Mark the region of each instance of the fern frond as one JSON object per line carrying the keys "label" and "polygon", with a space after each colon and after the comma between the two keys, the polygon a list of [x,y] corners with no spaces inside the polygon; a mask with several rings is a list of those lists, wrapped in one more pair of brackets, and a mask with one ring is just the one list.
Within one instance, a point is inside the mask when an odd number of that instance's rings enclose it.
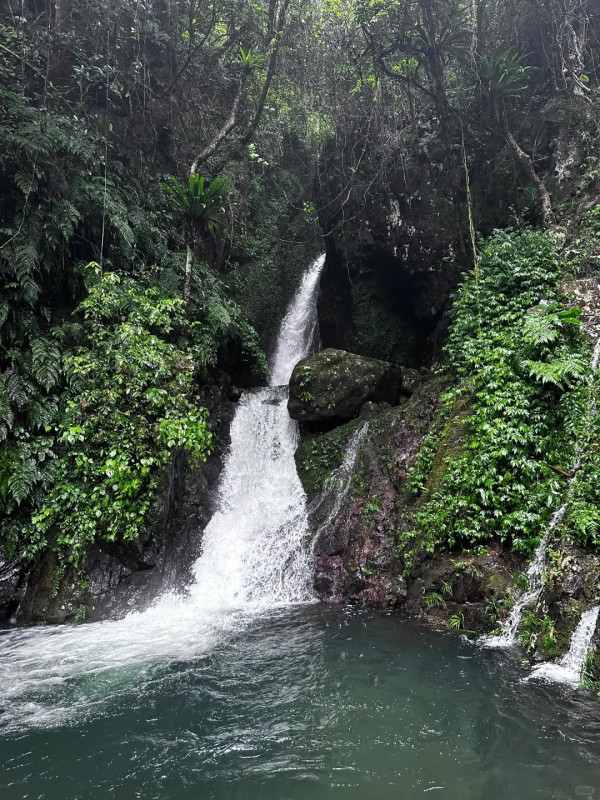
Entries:
{"label": "fern frond", "polygon": [[29,455],[23,453],[20,458],[15,459],[14,470],[8,479],[8,489],[11,496],[15,503],[19,505],[31,494],[35,485],[41,479],[41,473],[37,461]]}
{"label": "fern frond", "polygon": [[28,408],[27,418],[28,426],[35,429],[44,428],[55,422],[58,411],[58,403],[54,398],[50,397],[33,399]]}
{"label": "fern frond", "polygon": [[21,376],[13,369],[9,369],[4,376],[7,397],[10,404],[18,409],[24,408],[29,401],[35,394],[35,388],[31,382]]}
{"label": "fern frond", "polygon": [[56,343],[47,339],[39,338],[32,341],[31,346],[33,377],[48,391],[54,386],[58,384],[61,372],[61,353]]}

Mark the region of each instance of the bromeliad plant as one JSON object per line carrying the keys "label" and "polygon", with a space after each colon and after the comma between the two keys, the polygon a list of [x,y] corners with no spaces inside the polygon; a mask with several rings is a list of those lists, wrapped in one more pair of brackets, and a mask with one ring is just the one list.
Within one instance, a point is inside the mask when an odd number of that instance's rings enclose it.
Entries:
{"label": "bromeliad plant", "polygon": [[207,251],[209,239],[217,234],[221,224],[230,190],[229,182],[223,177],[217,177],[211,183],[197,174],[191,174],[186,185],[181,183],[173,176],[170,184],[163,184],[163,187],[172,200],[175,216],[183,224],[187,250],[184,277],[183,297],[186,307],[190,304],[191,276],[194,257],[197,248],[205,255]]}

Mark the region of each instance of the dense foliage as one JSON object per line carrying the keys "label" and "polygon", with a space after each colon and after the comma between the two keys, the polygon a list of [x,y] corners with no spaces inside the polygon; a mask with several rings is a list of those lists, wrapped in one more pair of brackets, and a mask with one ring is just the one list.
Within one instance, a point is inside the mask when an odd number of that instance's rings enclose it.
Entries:
{"label": "dense foliage", "polygon": [[[0,536],[10,552],[33,557],[48,541],[76,563],[93,537],[128,538],[144,529],[162,468],[180,447],[200,459],[210,450],[210,425],[199,401],[201,384],[218,367],[249,383],[266,377],[265,349],[300,270],[315,250],[317,218],[341,267],[371,247],[369,215],[374,212],[409,236],[393,262],[405,268],[420,218],[436,237],[447,237],[448,284],[470,260],[469,232],[526,221],[550,225],[561,203],[568,212],[596,186],[598,126],[598,22],[589,0],[512,0],[503,4],[452,0],[170,0],[63,1],[26,0],[0,7]],[[494,235],[459,291],[448,349],[448,367],[455,379],[412,481],[433,494],[440,458],[448,466],[437,499],[427,493],[420,524],[437,543],[472,546],[494,539],[530,548],[560,495],[574,458],[572,435],[588,408],[588,349],[580,336],[577,315],[559,304],[555,289],[561,270],[557,248],[547,233],[532,230]],[[415,332],[394,313],[383,313],[385,286],[353,285],[350,270],[348,296],[357,320],[356,348],[392,359]],[[572,522],[583,542],[598,538],[596,451],[591,448],[573,497]],[[458,453],[444,460],[438,445],[457,421],[465,436]],[[576,199],[558,178],[549,185],[550,159],[571,169]],[[431,241],[424,237],[418,252],[430,273]],[[578,147],[581,165],[557,156]],[[582,263],[596,245],[581,241]],[[487,203],[488,186],[495,188],[495,204]]]}
{"label": "dense foliage", "polygon": [[[447,347],[447,368],[456,382],[444,396],[436,426],[430,434],[411,476],[412,489],[425,492],[426,501],[418,514],[419,524],[432,544],[473,548],[493,541],[531,551],[565,493],[568,475],[576,459],[579,435],[587,427],[587,408],[593,381],[590,377],[590,349],[580,330],[578,309],[563,307],[555,296],[562,266],[558,249],[550,234],[532,229],[518,233],[498,232],[482,248],[478,264],[460,286],[453,309],[453,322]],[[460,439],[450,448],[444,440],[459,429]],[[443,475],[439,481],[429,483],[432,468]]]}

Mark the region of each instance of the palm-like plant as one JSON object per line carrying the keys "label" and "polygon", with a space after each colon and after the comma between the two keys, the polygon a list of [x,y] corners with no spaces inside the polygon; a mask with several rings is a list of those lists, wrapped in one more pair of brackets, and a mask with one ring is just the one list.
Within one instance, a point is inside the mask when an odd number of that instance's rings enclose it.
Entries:
{"label": "palm-like plant", "polygon": [[536,69],[523,63],[525,56],[507,51],[497,56],[485,56],[480,59],[479,66],[479,78],[483,88],[491,99],[494,110],[499,121],[503,110],[502,105],[505,98],[517,97],[528,87],[530,75]]}
{"label": "palm-like plant", "polygon": [[175,214],[184,226],[187,250],[184,280],[183,296],[185,304],[189,305],[190,297],[191,275],[194,255],[197,245],[201,245],[204,249],[209,238],[216,236],[220,226],[231,187],[225,177],[218,177],[210,182],[197,174],[190,174],[187,185],[181,183],[176,177],[171,177],[171,182],[162,186],[172,199]]}

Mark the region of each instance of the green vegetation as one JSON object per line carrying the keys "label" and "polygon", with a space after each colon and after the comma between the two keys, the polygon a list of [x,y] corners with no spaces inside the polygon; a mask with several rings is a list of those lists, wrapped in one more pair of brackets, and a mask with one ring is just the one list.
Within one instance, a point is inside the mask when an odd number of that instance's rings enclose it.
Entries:
{"label": "green vegetation", "polygon": [[[9,551],[31,558],[52,538],[65,561],[78,565],[88,543],[99,537],[110,540],[135,538],[143,532],[159,481],[159,470],[179,447],[187,450],[193,463],[205,458],[210,449],[211,435],[206,426],[207,415],[194,396],[194,380],[207,349],[200,325],[189,326],[181,300],[172,298],[155,286],[146,286],[113,272],[102,275],[97,263],[86,267],[88,295],[75,312],[80,322],[66,322],[52,329],[51,339],[32,342],[32,362],[36,378],[43,386],[30,398],[12,393],[22,424],[13,419],[7,445],[2,452],[1,498],[9,517],[4,530]],[[61,375],[65,377],[61,392],[57,389]],[[40,394],[54,389],[55,393],[46,398]]]}
{"label": "green vegetation", "polygon": [[555,652],[557,646],[556,633],[554,622],[547,614],[539,615],[535,612],[526,610],[523,613],[521,626],[518,637],[520,642],[527,651],[532,651],[536,650],[543,655],[550,656]]}
{"label": "green vegetation", "polygon": [[[588,401],[590,350],[580,331],[578,310],[561,306],[556,299],[556,288],[562,269],[558,248],[549,233],[535,230],[497,233],[482,247],[477,267],[460,286],[453,309],[453,321],[446,350],[447,368],[456,383],[444,394],[437,424],[425,443],[409,480],[414,491],[425,493],[418,519],[421,530],[437,546],[475,548],[494,541],[530,552],[564,491],[565,477],[574,458],[574,429],[582,427],[582,410]],[[455,427],[457,402],[462,404],[463,441],[439,465],[443,475],[435,493],[427,491],[446,419]]]}

